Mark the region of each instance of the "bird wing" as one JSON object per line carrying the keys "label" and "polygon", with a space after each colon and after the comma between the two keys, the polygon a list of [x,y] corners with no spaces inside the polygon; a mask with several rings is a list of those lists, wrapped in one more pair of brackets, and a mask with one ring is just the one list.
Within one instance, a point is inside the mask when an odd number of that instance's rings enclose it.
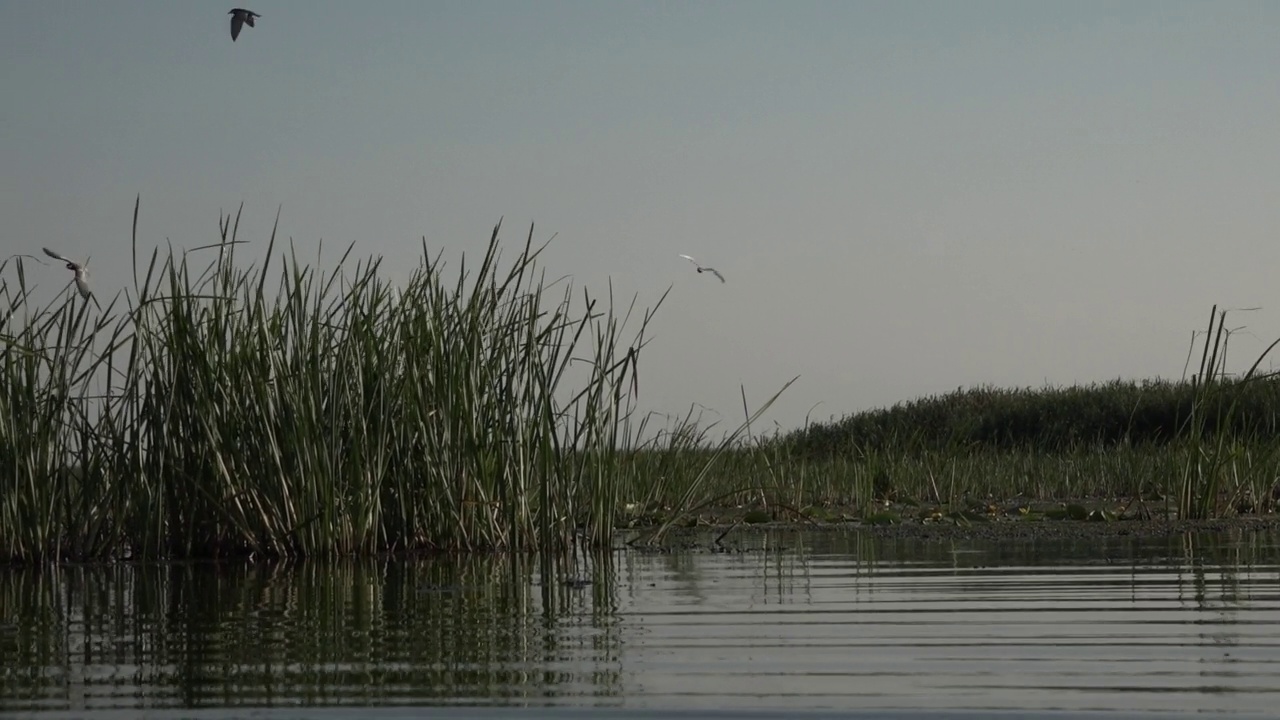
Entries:
{"label": "bird wing", "polygon": [[47,255],[53,258],[65,262],[70,263],[74,262],[69,259],[47,248],[42,248],[43,252]]}
{"label": "bird wing", "polygon": [[237,12],[232,14],[231,21],[231,36],[234,42],[240,33],[245,18],[239,13]]}
{"label": "bird wing", "polygon": [[251,12],[247,12],[245,15],[245,22],[251,27],[255,27],[255,18],[258,14]]}
{"label": "bird wing", "polygon": [[696,259],[688,255],[680,254],[679,257],[683,258],[696,265],[698,265]]}
{"label": "bird wing", "polygon": [[716,276],[723,284],[725,281],[725,279],[721,273],[713,268],[703,268],[707,271],[710,272]]}

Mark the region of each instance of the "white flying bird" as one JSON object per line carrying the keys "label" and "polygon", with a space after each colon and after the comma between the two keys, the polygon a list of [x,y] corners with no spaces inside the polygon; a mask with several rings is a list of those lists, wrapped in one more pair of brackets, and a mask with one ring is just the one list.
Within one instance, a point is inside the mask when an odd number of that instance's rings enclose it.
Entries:
{"label": "white flying bird", "polygon": [[231,36],[234,42],[238,37],[244,24],[246,24],[250,27],[255,27],[255,17],[261,17],[261,14],[239,8],[228,11],[231,16]]}
{"label": "white flying bird", "polygon": [[87,267],[55,252],[47,248],[42,248],[45,254],[55,259],[66,263],[66,268],[73,271],[74,275],[74,280],[81,296],[87,300],[91,297],[91,292],[88,279],[88,272]]}
{"label": "white flying bird", "polygon": [[724,284],[725,279],[720,272],[713,268],[709,267],[705,267],[698,263],[696,259],[687,255],[681,254],[680,257],[684,258],[695,265],[698,273],[709,272],[715,275]]}

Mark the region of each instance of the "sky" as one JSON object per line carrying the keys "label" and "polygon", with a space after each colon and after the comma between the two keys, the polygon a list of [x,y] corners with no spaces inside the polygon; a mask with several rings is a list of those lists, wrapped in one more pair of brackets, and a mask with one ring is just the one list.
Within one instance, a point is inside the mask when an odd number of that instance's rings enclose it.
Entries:
{"label": "sky", "polygon": [[[356,256],[382,256],[388,277],[400,281],[421,259],[422,241],[450,264],[482,254],[495,222],[513,253],[533,225],[549,277],[571,276],[574,285],[647,308],[672,288],[651,324],[641,366],[641,408],[679,415],[697,403],[730,425],[743,418],[741,392],[754,408],[798,375],[764,420],[784,429],[964,387],[1058,385],[1181,375],[1194,330],[1205,328],[1211,306],[1261,309],[1231,315],[1233,367],[1245,367],[1280,333],[1277,222],[1280,217],[1280,4],[1272,2],[946,2],[560,1],[354,2],[265,0],[245,6],[262,16],[232,43],[227,3],[125,0],[108,3],[0,0],[0,255],[53,249],[91,260],[93,286],[104,300],[132,286],[130,239],[134,198],[141,195],[140,245],[190,248],[216,241],[218,215],[245,206],[239,236],[261,254],[280,210],[280,235],[325,266],[353,241]],[[55,296],[70,277],[54,265],[40,291]],[[728,282],[697,274],[680,252],[718,268]]]}

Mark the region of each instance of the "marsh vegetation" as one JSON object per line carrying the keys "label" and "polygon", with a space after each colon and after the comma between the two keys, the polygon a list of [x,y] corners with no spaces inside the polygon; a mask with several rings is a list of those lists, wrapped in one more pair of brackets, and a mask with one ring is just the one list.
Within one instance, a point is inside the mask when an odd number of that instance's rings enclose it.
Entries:
{"label": "marsh vegetation", "polygon": [[563,548],[577,541],[607,546],[619,527],[647,527],[652,540],[676,524],[778,520],[827,521],[874,518],[889,503],[910,504],[924,517],[980,513],[995,500],[1144,497],[1178,518],[1270,511],[1280,451],[1275,411],[1280,386],[1256,364],[1242,376],[1227,376],[1225,312],[1212,314],[1197,373],[1187,382],[1118,382],[1075,389],[963,390],[787,432],[760,433],[761,416],[778,395],[754,409],[743,403],[743,422],[732,427],[705,424],[695,415],[663,420],[637,412],[638,372],[654,307],[643,311],[545,278],[531,232],[506,260],[495,228],[482,259],[453,270],[426,250],[408,282],[394,286],[382,277],[378,259],[349,263],[351,247],[331,271],[321,272],[277,248],[274,229],[261,260],[245,260],[236,218],[224,217],[216,244],[139,258],[134,206],[134,287],[95,308],[66,292],[50,307],[32,307],[29,268],[17,257],[0,264],[4,354],[0,369],[0,557],[13,561],[49,558],[367,555],[387,551]]}
{"label": "marsh vegetation", "polygon": [[28,277],[19,260],[3,271],[3,302],[9,313],[0,384],[0,554],[12,559],[57,555],[74,557],[364,554],[385,550],[431,548],[526,548],[565,542],[574,531],[607,542],[618,497],[621,420],[628,411],[647,317],[618,316],[610,301],[544,283],[531,235],[511,260],[503,262],[496,227],[484,257],[446,283],[443,262],[428,255],[404,285],[394,288],[380,276],[378,261],[357,262],[354,272],[318,272],[287,252],[277,254],[274,231],[260,265],[240,262],[237,220],[224,219],[217,245],[137,259],[135,206],[135,266],[145,267],[134,288],[95,312],[70,297],[60,306],[31,309]]}

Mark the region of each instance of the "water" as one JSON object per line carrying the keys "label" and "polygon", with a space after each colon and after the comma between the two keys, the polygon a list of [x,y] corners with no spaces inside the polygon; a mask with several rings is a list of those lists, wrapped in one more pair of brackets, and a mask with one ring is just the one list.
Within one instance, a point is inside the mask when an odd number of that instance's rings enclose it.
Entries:
{"label": "water", "polygon": [[1280,538],[1261,534],[1063,542],[877,540],[856,534],[779,532],[740,535],[733,552],[713,552],[708,538],[692,549],[667,553],[613,552],[566,566],[546,559],[490,556],[335,563],[123,565],[0,570],[0,713],[7,717],[390,718],[422,716],[421,706],[438,706],[430,716],[543,718],[810,717],[979,718],[1006,711],[1013,717],[1265,716],[1280,704]]}

